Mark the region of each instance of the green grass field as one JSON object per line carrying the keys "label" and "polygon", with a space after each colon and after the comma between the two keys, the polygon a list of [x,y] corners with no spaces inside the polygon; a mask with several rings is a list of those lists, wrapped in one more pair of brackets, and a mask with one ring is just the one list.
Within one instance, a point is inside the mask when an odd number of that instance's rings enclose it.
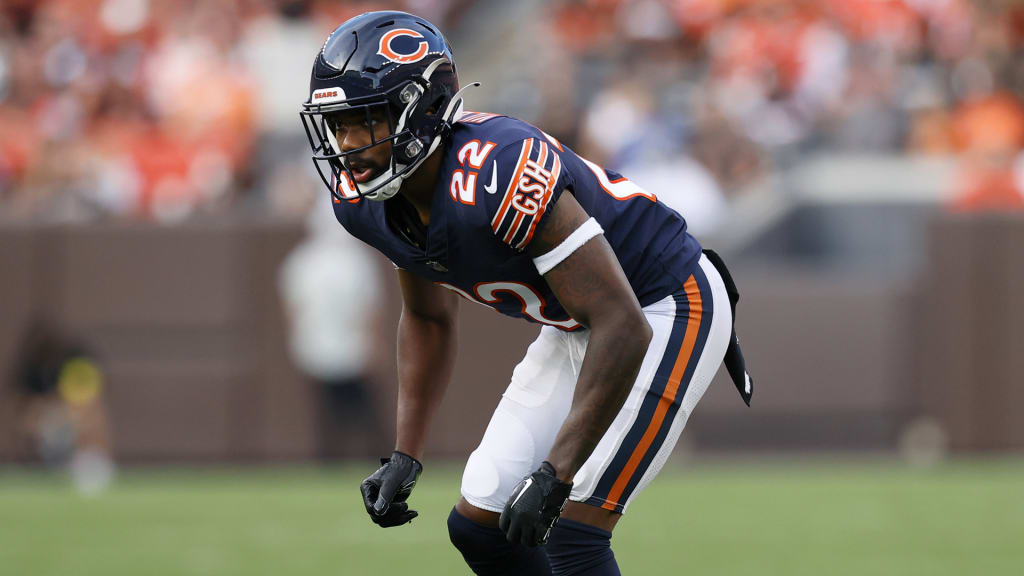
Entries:
{"label": "green grass field", "polygon": [[[890,463],[823,462],[695,465],[686,470],[667,470],[633,505],[612,540],[624,575],[699,574],[762,575],[1019,575],[1024,565],[1024,461],[954,462],[925,472]],[[123,472],[113,489],[98,497],[81,497],[60,477],[14,471],[0,472],[0,572],[3,576],[142,575],[444,575],[469,573],[448,541],[444,519],[458,494],[458,468],[429,465],[412,499],[422,515],[409,526],[384,531],[365,519],[356,487],[370,466],[332,469],[180,470]]]}

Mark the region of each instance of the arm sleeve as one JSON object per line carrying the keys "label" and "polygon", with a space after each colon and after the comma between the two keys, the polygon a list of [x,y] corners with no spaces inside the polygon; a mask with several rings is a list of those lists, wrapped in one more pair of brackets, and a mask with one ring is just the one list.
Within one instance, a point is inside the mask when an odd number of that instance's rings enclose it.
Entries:
{"label": "arm sleeve", "polygon": [[499,240],[518,251],[523,251],[533,238],[535,232],[564,189],[570,185],[568,172],[564,168],[561,156],[562,152],[552,143],[542,138],[528,138],[501,149],[482,177],[486,185],[485,204],[492,231]]}

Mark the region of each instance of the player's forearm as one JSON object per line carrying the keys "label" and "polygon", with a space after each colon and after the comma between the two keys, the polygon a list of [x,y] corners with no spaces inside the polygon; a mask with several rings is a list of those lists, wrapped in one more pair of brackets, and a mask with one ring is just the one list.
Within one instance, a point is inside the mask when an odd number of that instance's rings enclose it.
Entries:
{"label": "player's forearm", "polygon": [[642,315],[623,313],[617,318],[610,319],[603,324],[592,326],[589,342],[576,387],[570,411],[557,436],[547,459],[555,468],[558,478],[568,483],[593,451],[626,400],[638,373],[652,335],[651,329]]}
{"label": "player's forearm", "polygon": [[456,323],[454,318],[424,318],[404,311],[399,323],[398,338],[398,366],[399,388],[397,410],[397,432],[396,449],[420,460],[429,425],[450,380],[455,358]]}

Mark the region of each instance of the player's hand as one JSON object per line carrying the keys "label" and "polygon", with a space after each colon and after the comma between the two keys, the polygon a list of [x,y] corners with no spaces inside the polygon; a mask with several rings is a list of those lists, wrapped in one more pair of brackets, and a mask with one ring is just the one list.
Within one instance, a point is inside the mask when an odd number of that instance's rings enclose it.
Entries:
{"label": "player's hand", "polygon": [[515,487],[499,518],[499,526],[510,542],[519,542],[530,547],[545,544],[554,525],[568,500],[573,485],[557,479],[554,467],[545,460],[538,470],[523,480]]}
{"label": "player's hand", "polygon": [[407,500],[423,469],[421,463],[414,458],[396,450],[389,458],[382,458],[380,468],[362,482],[360,488],[365,508],[372,521],[382,527],[398,526],[409,522],[418,515],[417,511],[408,509]]}

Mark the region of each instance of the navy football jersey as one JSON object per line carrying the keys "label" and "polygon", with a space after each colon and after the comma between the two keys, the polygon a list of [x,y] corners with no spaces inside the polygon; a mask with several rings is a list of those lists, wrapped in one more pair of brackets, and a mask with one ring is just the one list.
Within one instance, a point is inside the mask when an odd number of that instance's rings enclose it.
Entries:
{"label": "navy football jersey", "polygon": [[489,306],[504,314],[572,331],[580,326],[564,310],[525,250],[560,195],[570,190],[584,210],[600,224],[642,307],[679,290],[691,273],[702,251],[697,241],[687,233],[684,218],[627,179],[591,163],[532,125],[509,117],[483,113],[466,113],[455,125],[452,138],[445,149],[432,202],[425,248],[416,247],[396,234],[386,222],[386,202],[335,200],[335,216],[351,234],[384,253],[395,265],[455,291],[466,298]]}

